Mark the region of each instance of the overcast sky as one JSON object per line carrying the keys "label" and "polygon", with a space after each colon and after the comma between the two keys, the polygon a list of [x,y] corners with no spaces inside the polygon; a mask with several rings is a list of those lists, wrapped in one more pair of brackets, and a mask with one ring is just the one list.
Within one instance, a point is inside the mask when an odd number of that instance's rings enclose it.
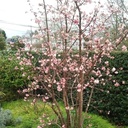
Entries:
{"label": "overcast sky", "polygon": [[[0,0],[0,28],[5,30],[5,31],[7,35],[7,37],[10,37],[16,35],[23,35],[26,31],[32,29],[29,27],[24,27],[19,25],[26,25],[30,26],[31,25],[35,26],[35,24],[30,20],[34,18],[32,14],[30,13],[25,13],[26,11],[29,12],[30,8],[28,4],[27,0]],[[42,2],[42,0],[31,0],[32,4],[36,6],[39,2]],[[48,2],[52,4],[53,4],[54,0],[46,0],[46,2]],[[16,24],[18,25],[13,25],[13,23]]]}
{"label": "overcast sky", "polygon": [[[30,13],[26,13],[24,12],[29,11],[30,8],[28,4],[27,0],[0,0],[0,28],[5,30],[5,31],[7,35],[7,37],[10,37],[16,35],[20,35],[24,34],[27,30],[30,30],[30,27],[25,27],[19,25],[34,25],[32,21],[31,20],[33,17],[34,16]],[[40,0],[32,0],[33,2],[37,4]],[[13,24],[18,24],[16,25]]]}

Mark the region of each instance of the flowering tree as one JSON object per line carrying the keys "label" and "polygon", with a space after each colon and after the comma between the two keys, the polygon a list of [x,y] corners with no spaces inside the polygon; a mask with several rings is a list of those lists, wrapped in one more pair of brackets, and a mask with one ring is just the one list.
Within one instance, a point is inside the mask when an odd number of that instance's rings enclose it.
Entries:
{"label": "flowering tree", "polygon": [[[35,58],[38,64],[33,65],[34,56],[28,50],[27,57],[21,57],[22,61],[19,63],[22,65],[27,65],[32,66],[35,73],[35,75],[32,80],[32,84],[28,85],[28,89],[23,90],[23,92],[28,93],[25,98],[29,96],[33,89],[34,90],[41,89],[47,92],[41,95],[37,94],[42,100],[45,103],[51,99],[51,103],[49,105],[57,116],[59,121],[58,124],[63,128],[82,128],[84,123],[85,115],[83,112],[83,91],[90,86],[91,90],[90,97],[89,97],[86,109],[86,113],[90,104],[92,95],[94,90],[99,83],[105,85],[105,80],[102,74],[105,73],[111,80],[111,72],[115,72],[115,68],[109,70],[109,63],[106,61],[103,66],[99,67],[97,66],[102,63],[102,58],[105,56],[112,58],[110,54],[122,41],[126,37],[128,32],[126,30],[124,31],[123,25],[120,25],[119,32],[120,32],[120,36],[114,40],[111,40],[108,27],[112,27],[107,22],[109,21],[112,14],[118,12],[118,10],[114,8],[114,9],[108,6],[109,9],[105,11],[103,10],[104,6],[100,2],[96,2],[89,0],[54,0],[55,5],[47,4],[45,0],[39,4],[38,12],[35,12],[32,7],[31,10],[35,17],[35,22],[39,25],[39,29],[37,33],[33,36],[38,39],[42,41],[42,49],[39,51],[37,48],[36,52],[40,52],[43,57],[39,58]],[[60,98],[64,105],[65,113],[62,111],[58,101],[59,98]],[[88,11],[85,9],[89,7],[93,8]],[[115,86],[119,86],[115,79]],[[34,104],[36,102],[36,98],[33,101]],[[42,127],[46,124],[42,124],[42,125],[38,127]],[[27,79],[30,79],[29,75]],[[33,6],[29,3],[31,7]],[[58,93],[60,97],[58,98]]]}
{"label": "flowering tree", "polygon": [[[127,23],[128,23],[127,18],[128,11],[127,10],[128,6],[127,8],[127,1],[123,0],[107,0],[109,5],[111,5],[111,7],[116,8],[120,11],[117,12],[112,14],[111,18],[109,23],[113,26],[110,28],[110,34],[112,39],[115,40],[115,38],[119,38],[120,34],[119,27],[121,24],[124,26],[124,30],[126,30],[128,28]],[[127,40],[125,40],[122,42],[124,43],[118,46],[118,50],[125,44],[127,47]]]}

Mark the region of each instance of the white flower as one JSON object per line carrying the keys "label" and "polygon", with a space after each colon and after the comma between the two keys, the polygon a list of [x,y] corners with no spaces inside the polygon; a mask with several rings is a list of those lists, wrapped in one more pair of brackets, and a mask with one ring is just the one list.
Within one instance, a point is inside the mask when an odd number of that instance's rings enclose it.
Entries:
{"label": "white flower", "polygon": [[112,72],[115,72],[116,68],[114,66],[112,69]]}
{"label": "white flower", "polygon": [[95,84],[99,84],[99,80],[97,79],[95,80],[94,81]]}

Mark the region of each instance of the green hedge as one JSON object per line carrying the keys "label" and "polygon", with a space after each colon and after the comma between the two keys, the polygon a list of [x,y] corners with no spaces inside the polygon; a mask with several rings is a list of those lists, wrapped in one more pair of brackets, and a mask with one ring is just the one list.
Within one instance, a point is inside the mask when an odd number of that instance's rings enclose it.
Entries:
{"label": "green hedge", "polygon": [[[106,85],[99,85],[96,87],[100,89],[95,89],[93,95],[91,103],[89,110],[89,112],[91,112],[104,116],[104,117],[110,119],[108,120],[115,123],[118,125],[128,125],[128,52],[114,52],[110,55],[114,56],[114,59],[112,59],[104,58],[104,61],[108,60],[110,68],[114,67],[117,69],[118,73],[119,74],[114,74],[113,72],[112,80],[110,80],[109,81],[108,76],[104,76],[105,79],[107,79],[107,81]],[[85,93],[84,98],[86,104],[87,102],[86,100],[89,95],[90,89],[86,89],[88,90],[85,90]],[[121,86],[115,87],[113,81],[114,79],[117,80],[120,85]],[[125,81],[125,84],[122,83],[122,81]],[[123,68],[121,71],[120,68]],[[105,91],[102,91],[103,90]]]}
{"label": "green hedge", "polygon": [[[19,61],[15,58],[14,53],[4,52],[6,53],[0,53],[0,89],[1,95],[3,92],[4,96],[0,96],[0,101],[9,100],[7,101],[17,99],[19,97],[20,99],[20,96],[17,91],[19,89],[21,89],[28,85],[31,81],[30,81],[27,79],[28,75],[32,76],[31,67],[27,66],[23,66],[19,65]],[[27,73],[24,77],[23,74],[25,72]]]}
{"label": "green hedge", "polygon": [[[110,68],[115,67],[118,71],[119,69],[118,74],[114,74],[113,72],[113,78],[112,76],[113,81],[115,78],[120,84],[120,86],[119,87],[115,87],[113,82],[112,81],[112,80],[108,80],[105,86],[101,85],[97,86],[100,90],[95,89],[93,95],[91,103],[89,110],[89,112],[92,112],[103,116],[109,119],[110,121],[115,123],[119,125],[128,125],[128,99],[128,74],[127,76],[128,70],[128,52],[114,52],[113,51],[112,56],[116,57],[114,59],[104,58],[104,61],[109,61],[110,65],[109,64]],[[22,78],[23,71],[21,70],[14,70],[15,66],[17,66],[19,62],[14,58],[13,59],[15,60],[8,60],[8,58],[9,54],[4,54],[4,57],[0,56],[0,91],[1,91],[8,96],[6,97],[8,100],[12,97],[16,97],[17,93],[16,93],[18,88],[22,88],[23,86],[27,86],[30,81],[27,80],[27,75],[33,74],[30,67],[26,67],[24,68],[27,73],[30,73],[23,77]],[[88,87],[85,91],[84,98],[85,105],[87,102],[87,100],[89,96],[90,90]],[[34,62],[38,62],[38,59],[42,57],[35,55],[34,54],[35,58]],[[108,76],[102,76],[106,79],[108,79]],[[122,81],[125,81],[125,84],[122,84]],[[119,70],[122,66],[123,70]],[[101,66],[105,64],[103,62],[103,64]],[[39,64],[37,63],[36,63],[37,65]],[[100,91],[103,90],[105,91]]]}

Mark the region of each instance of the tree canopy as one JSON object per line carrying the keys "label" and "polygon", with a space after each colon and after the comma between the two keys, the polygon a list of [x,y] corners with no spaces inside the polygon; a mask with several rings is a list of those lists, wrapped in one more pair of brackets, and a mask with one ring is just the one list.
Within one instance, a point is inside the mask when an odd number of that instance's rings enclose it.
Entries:
{"label": "tree canopy", "polygon": [[6,32],[2,29],[0,29],[0,35],[1,35],[6,39],[7,39]]}
{"label": "tree canopy", "polygon": [[7,39],[5,31],[1,29],[0,30],[0,50],[5,50],[6,48],[6,37]]}

